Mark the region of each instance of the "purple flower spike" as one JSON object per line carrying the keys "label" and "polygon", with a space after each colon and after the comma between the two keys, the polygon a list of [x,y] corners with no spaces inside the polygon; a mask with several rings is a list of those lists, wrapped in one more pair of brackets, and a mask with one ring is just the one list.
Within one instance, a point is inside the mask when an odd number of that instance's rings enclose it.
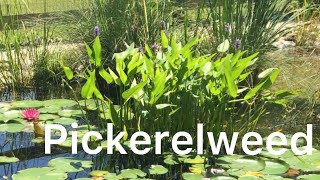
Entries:
{"label": "purple flower spike", "polygon": [[160,47],[156,44],[154,44],[150,47],[154,50],[156,50]]}
{"label": "purple flower spike", "polygon": [[94,29],[94,35],[96,36],[100,36],[100,32],[101,34],[99,26],[95,26]]}
{"label": "purple flower spike", "polygon": [[224,31],[230,32],[231,30],[231,26],[228,22],[228,24],[226,24],[224,28],[226,30]]}
{"label": "purple flower spike", "polygon": [[235,43],[235,47],[236,49],[240,49],[241,47],[241,40],[240,39],[236,39]]}
{"label": "purple flower spike", "polygon": [[141,53],[143,53],[144,50],[142,46],[139,46],[138,48],[138,52]]}

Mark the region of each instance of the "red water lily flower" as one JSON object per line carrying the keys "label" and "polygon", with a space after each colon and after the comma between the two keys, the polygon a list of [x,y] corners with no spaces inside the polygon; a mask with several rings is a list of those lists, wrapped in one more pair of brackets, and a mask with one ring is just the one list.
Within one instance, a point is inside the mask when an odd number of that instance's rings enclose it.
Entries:
{"label": "red water lily flower", "polygon": [[39,118],[40,112],[38,110],[34,109],[27,109],[23,111],[22,114],[23,118],[28,121],[32,121],[37,122],[38,120],[38,116]]}

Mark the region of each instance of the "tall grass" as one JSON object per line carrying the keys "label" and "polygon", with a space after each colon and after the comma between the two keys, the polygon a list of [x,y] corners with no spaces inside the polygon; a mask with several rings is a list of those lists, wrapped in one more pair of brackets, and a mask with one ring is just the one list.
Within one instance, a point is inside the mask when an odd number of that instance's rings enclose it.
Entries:
{"label": "tall grass", "polygon": [[[207,42],[210,46],[215,47],[226,38],[233,42],[237,39],[241,40],[242,49],[247,50],[250,52],[258,51],[262,53],[266,51],[275,40],[289,31],[283,28],[287,23],[293,21],[297,14],[296,10],[289,9],[290,0],[266,0],[262,1],[258,0],[244,0],[240,1],[236,0],[223,0],[219,1],[211,0],[200,0],[198,6],[196,20],[195,34],[201,35],[205,29],[208,33],[206,36]],[[232,26],[230,31],[225,30],[226,25]],[[203,27],[202,22],[208,23],[204,30]]]}

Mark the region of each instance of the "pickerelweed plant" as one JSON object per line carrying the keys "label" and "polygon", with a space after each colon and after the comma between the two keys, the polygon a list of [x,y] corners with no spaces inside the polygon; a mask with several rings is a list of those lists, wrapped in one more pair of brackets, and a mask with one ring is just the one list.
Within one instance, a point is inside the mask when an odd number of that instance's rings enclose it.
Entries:
{"label": "pickerelweed plant", "polygon": [[[100,121],[103,126],[108,122],[112,122],[115,128],[114,132],[124,131],[129,136],[138,131],[144,131],[150,134],[167,131],[174,134],[180,131],[187,131],[195,139],[197,123],[203,123],[205,132],[213,132],[216,138],[222,130],[230,134],[236,131],[242,133],[254,130],[260,117],[266,110],[264,106],[268,103],[285,104],[285,98],[293,93],[288,91],[281,91],[274,93],[267,90],[275,81],[281,70],[273,67],[264,71],[259,75],[260,81],[256,86],[248,86],[246,82],[250,77],[251,72],[247,69],[256,63],[258,53],[244,57],[245,51],[239,51],[234,54],[215,54],[201,55],[193,49],[200,40],[197,37],[183,46],[173,36],[170,41],[163,31],[161,32],[161,47],[154,51],[146,44],[144,48],[145,53],[132,45],[128,47],[126,51],[114,54],[113,58],[116,65],[115,70],[103,67],[101,59],[101,45],[98,35],[91,47],[86,45],[90,61],[85,78],[87,82],[82,86],[81,96],[86,99],[95,99],[99,108]],[[106,83],[116,85],[116,97],[107,97],[102,94],[97,83],[98,76],[102,77]],[[68,79],[74,78],[70,68],[64,67]],[[164,147],[170,143],[164,143]]]}

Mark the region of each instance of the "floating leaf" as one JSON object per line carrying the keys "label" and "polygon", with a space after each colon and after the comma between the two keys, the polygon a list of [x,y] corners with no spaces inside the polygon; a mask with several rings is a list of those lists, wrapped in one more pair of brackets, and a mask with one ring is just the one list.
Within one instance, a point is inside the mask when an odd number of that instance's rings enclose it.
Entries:
{"label": "floating leaf", "polygon": [[75,122],[77,122],[77,120],[73,118],[69,118],[64,117],[57,119],[56,119],[52,122],[56,124],[66,125],[70,125]]}
{"label": "floating leaf", "polygon": [[302,175],[297,177],[297,180],[319,180],[320,179],[320,175],[318,174],[310,174],[306,175]]}
{"label": "floating leaf", "polygon": [[53,100],[48,100],[44,101],[44,106],[53,107],[60,107],[58,108],[65,107],[72,107],[78,104],[77,103],[77,102],[73,100],[65,99],[51,99]]}
{"label": "floating leaf", "polygon": [[214,176],[209,179],[211,180],[236,180],[236,178],[225,176]]}
{"label": "floating leaf", "polygon": [[24,125],[15,123],[9,123],[7,124],[0,124],[0,132],[4,132],[15,133],[22,132],[25,127]]}
{"label": "floating leaf", "polygon": [[17,162],[20,160],[18,158],[14,157],[0,156],[0,164],[5,163],[12,163]]}
{"label": "floating leaf", "polygon": [[58,170],[65,172],[80,172],[87,168],[91,168],[93,164],[92,161],[84,160],[68,157],[60,157],[62,158],[58,158],[50,160],[48,164],[49,164],[50,167],[53,167]]}
{"label": "floating leaf", "polygon": [[38,108],[42,106],[44,106],[44,102],[35,100],[26,100],[22,101],[18,101],[14,102],[11,104],[13,106],[11,107],[23,109],[28,108]]}
{"label": "floating leaf", "polygon": [[146,173],[145,173],[139,169],[125,169],[121,171],[120,175],[123,179],[124,178],[132,179],[140,177],[145,177],[146,175]]}
{"label": "floating leaf", "polygon": [[65,117],[78,116],[82,116],[82,113],[86,113],[81,111],[81,110],[62,110],[58,112],[58,115]]}
{"label": "floating leaf", "polygon": [[245,171],[259,171],[264,169],[265,167],[265,161],[259,158],[253,157],[245,157],[237,159],[235,158],[230,158],[233,156],[225,156],[221,158],[220,157],[217,164],[227,168],[237,169]]}
{"label": "floating leaf", "polygon": [[58,119],[59,117],[59,116],[52,114],[40,114],[39,119],[41,121],[45,121]]}
{"label": "floating leaf", "polygon": [[266,163],[265,169],[261,171],[261,173],[266,174],[282,174],[288,171],[289,167],[289,165],[285,162],[281,160],[274,160],[268,159],[270,160],[265,160],[265,165]]}
{"label": "floating leaf", "polygon": [[46,167],[42,168],[31,168],[19,171],[18,172],[18,173],[13,175],[12,178],[14,180],[63,180],[67,178],[68,176],[66,175],[68,174],[63,171],[59,170],[49,167]]}
{"label": "floating leaf", "polygon": [[152,175],[159,175],[166,174],[168,171],[169,170],[161,165],[152,165],[146,168],[148,173]]}
{"label": "floating leaf", "polygon": [[203,178],[203,176],[198,174],[190,173],[183,173],[182,176],[184,180],[202,180]]}

